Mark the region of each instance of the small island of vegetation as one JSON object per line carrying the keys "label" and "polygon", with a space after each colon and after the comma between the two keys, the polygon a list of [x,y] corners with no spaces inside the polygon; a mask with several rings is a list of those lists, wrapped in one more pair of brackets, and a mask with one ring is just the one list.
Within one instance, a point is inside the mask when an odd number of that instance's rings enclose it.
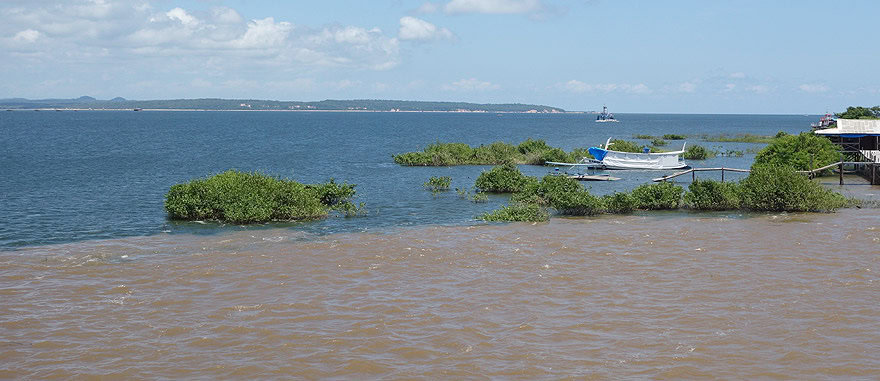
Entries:
{"label": "small island of vegetation", "polygon": [[[682,186],[667,182],[640,185],[631,192],[620,192],[600,197],[592,195],[575,180],[564,176],[548,175],[541,179],[531,178],[507,166],[503,170],[497,167],[483,174],[493,173],[493,183],[520,184],[504,188],[512,194],[510,203],[500,209],[480,215],[478,219],[489,221],[547,221],[552,214],[570,216],[585,216],[629,213],[635,210],[670,210],[677,209],[722,211],[733,210],[781,212],[828,212],[857,203],[813,181],[801,171],[834,162],[839,156],[837,148],[826,139],[807,133],[796,135],[780,134],[759,153],[749,175],[740,182],[720,182],[712,180],[697,180],[691,183],[686,191]],[[622,142],[617,147],[626,147],[628,143]]]}
{"label": "small island of vegetation", "polygon": [[344,183],[340,184],[331,179],[327,183],[310,185],[282,179],[258,172],[251,173],[230,170],[207,178],[194,180],[187,183],[173,185],[165,197],[165,209],[171,219],[195,221],[199,220],[238,223],[254,223],[274,221],[290,221],[313,220],[326,217],[332,211],[338,211],[347,216],[363,214],[363,205],[355,205],[351,200],[355,194],[355,185]]}
{"label": "small island of vegetation", "polygon": [[502,142],[496,142],[486,145],[472,147],[464,143],[445,143],[437,142],[429,145],[421,152],[409,152],[392,156],[395,163],[405,166],[443,166],[466,165],[497,165],[507,163],[539,165],[543,165],[547,162],[576,162],[585,157],[593,157],[584,149],[576,149],[568,153],[561,149],[549,146],[544,140],[528,139],[516,146]]}
{"label": "small island of vegetation", "polygon": [[[793,135],[779,133],[757,155],[750,174],[740,182],[694,181],[686,188],[667,181],[639,186],[629,192],[618,192],[602,196],[593,195],[576,180],[551,173],[540,179],[522,174],[516,164],[543,164],[548,161],[575,162],[589,154],[583,148],[568,152],[547,145],[545,141],[528,139],[516,146],[501,142],[475,147],[460,143],[437,143],[430,145],[422,152],[412,152],[393,156],[396,162],[403,165],[500,164],[479,175],[474,184],[475,192],[471,198],[468,190],[456,189],[458,196],[476,202],[487,202],[487,193],[512,193],[509,205],[477,217],[487,221],[546,221],[551,215],[578,216],[631,213],[636,210],[731,210],[789,212],[829,212],[856,202],[813,182],[804,172],[835,162],[840,156],[837,147],[825,138],[808,133]],[[170,218],[182,220],[205,220],[241,223],[314,220],[326,217],[333,210],[350,217],[363,213],[363,204],[357,206],[351,200],[355,194],[354,185],[337,183],[332,179],[326,183],[310,185],[255,172],[250,173],[231,170],[210,177],[172,186],[166,196],[165,208]],[[451,178],[431,176],[422,186],[436,194],[450,189]],[[635,142],[617,139],[610,142],[608,149],[629,152],[642,152],[645,147]],[[685,158],[700,161],[717,153],[693,144],[685,153]],[[662,141],[679,137],[666,135]]]}
{"label": "small island of vegetation", "polygon": [[[568,153],[559,148],[550,146],[543,140],[530,138],[516,146],[508,143],[499,142],[473,147],[464,143],[446,143],[438,142],[428,145],[422,152],[410,152],[392,155],[393,160],[399,165],[408,166],[445,166],[468,165],[500,165],[506,163],[534,165],[544,165],[549,162],[564,163],[576,163],[584,158],[593,159],[587,148],[577,148]],[[607,148],[614,151],[640,153],[646,148],[653,153],[666,152],[659,147],[668,144],[664,139],[653,139],[652,145],[646,146],[633,141],[620,139],[612,139],[609,143]],[[690,145],[683,155],[683,159],[696,160],[704,160],[715,156],[719,153],[698,145]],[[678,140],[681,135],[671,135]]]}
{"label": "small island of vegetation", "polygon": [[757,153],[753,166],[789,167],[798,171],[808,171],[837,162],[841,156],[837,146],[828,139],[811,133],[804,132],[797,135],[792,135],[780,133],[763,149]]}
{"label": "small island of vegetation", "polygon": [[673,210],[677,209],[722,211],[731,210],[785,212],[829,212],[851,205],[854,201],[828,189],[788,167],[778,168],[766,166],[753,169],[750,175],[738,183],[724,183],[712,180],[698,180],[690,184],[686,192],[682,186],[667,182],[641,185],[629,193],[620,192],[600,197],[592,195],[575,180],[563,176],[549,175],[514,193],[510,204],[495,211],[482,214],[476,218],[488,221],[524,221],[539,222],[548,220],[552,211],[562,216],[591,216],[601,214],[623,214],[638,210]]}

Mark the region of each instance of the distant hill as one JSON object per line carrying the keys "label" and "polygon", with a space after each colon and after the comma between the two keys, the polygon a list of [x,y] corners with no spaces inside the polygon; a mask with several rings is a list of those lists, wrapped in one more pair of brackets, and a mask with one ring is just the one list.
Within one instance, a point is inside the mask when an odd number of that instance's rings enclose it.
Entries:
{"label": "distant hill", "polygon": [[311,102],[244,99],[217,99],[213,98],[160,100],[129,100],[119,97],[109,100],[100,100],[87,96],[74,99],[53,99],[33,100],[21,98],[0,99],[0,108],[9,109],[44,109],[48,108],[63,109],[120,109],[203,110],[264,110],[361,111],[432,111],[493,112],[566,112],[560,108],[542,105],[522,104],[481,104],[458,102],[411,101],[391,100],[327,100]]}

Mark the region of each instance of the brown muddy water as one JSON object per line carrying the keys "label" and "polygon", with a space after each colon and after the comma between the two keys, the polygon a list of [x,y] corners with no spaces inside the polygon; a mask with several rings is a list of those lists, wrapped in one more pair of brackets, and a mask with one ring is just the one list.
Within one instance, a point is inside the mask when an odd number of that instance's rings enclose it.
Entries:
{"label": "brown muddy water", "polygon": [[753,379],[876,378],[880,373],[880,221],[879,209],[851,209],[832,214],[750,215],[661,213],[581,219],[553,219],[550,223],[435,227],[389,232],[304,237],[291,230],[264,230],[208,236],[165,235],[39,247],[0,254],[0,378],[220,378],[224,379],[263,378],[443,378],[696,378]]}

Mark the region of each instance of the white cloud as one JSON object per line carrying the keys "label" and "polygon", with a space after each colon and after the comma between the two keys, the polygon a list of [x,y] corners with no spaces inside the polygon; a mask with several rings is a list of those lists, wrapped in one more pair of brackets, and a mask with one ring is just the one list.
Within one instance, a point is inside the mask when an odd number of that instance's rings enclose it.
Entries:
{"label": "white cloud", "polygon": [[828,87],[824,85],[820,84],[801,84],[801,85],[797,87],[802,91],[809,93],[820,93],[828,91]]}
{"label": "white cloud", "polygon": [[443,6],[444,13],[453,14],[478,13],[488,14],[522,14],[538,12],[544,9],[540,0],[451,0]]}
{"label": "white cloud", "polygon": [[729,74],[729,77],[732,78],[738,79],[742,79],[746,77],[746,74],[742,72],[734,72]]}
{"label": "white cloud", "polygon": [[207,80],[200,78],[196,78],[191,81],[190,80],[190,85],[194,87],[205,88],[209,88],[213,86],[213,83]]}
{"label": "white cloud", "polygon": [[215,22],[223,24],[235,24],[242,23],[243,19],[238,12],[233,9],[225,7],[220,7],[212,9],[213,18]]}
{"label": "white cloud", "polygon": [[589,85],[581,81],[575,80],[571,80],[557,87],[560,87],[571,92],[577,93],[581,93],[589,91],[591,89],[591,85]]}
{"label": "white cloud", "polygon": [[178,7],[166,12],[166,15],[169,19],[178,21],[185,26],[190,27],[196,27],[199,25],[200,21],[191,15],[185,10]]}
{"label": "white cloud", "polygon": [[736,85],[737,84],[729,83],[725,85],[724,90],[726,92],[730,92],[736,89]]}
{"label": "white cloud", "polygon": [[414,17],[406,16],[399,19],[400,25],[398,36],[402,40],[414,40],[423,41],[443,39],[449,39],[453,38],[452,32],[445,28],[440,28],[433,24],[424,20]]}
{"label": "white cloud", "polygon": [[298,78],[293,80],[273,81],[264,84],[270,88],[287,92],[303,92],[312,91],[318,88],[318,85],[314,79],[310,78]]}
{"label": "white cloud", "polygon": [[301,33],[301,47],[295,52],[301,60],[312,61],[324,66],[352,66],[367,67],[376,70],[385,70],[396,66],[399,62],[399,40],[395,37],[388,37],[378,28],[367,29],[358,27],[349,26],[347,27],[329,27],[317,32]]}
{"label": "white cloud", "polygon": [[608,93],[617,92],[635,94],[648,94],[652,92],[650,88],[644,84],[640,83],[635,85],[629,84],[590,84],[577,80],[569,80],[569,81],[562,83],[556,85],[556,88],[562,90],[574,93],[581,93],[594,92]]}
{"label": "white cloud", "polygon": [[339,43],[360,44],[364,44],[369,43],[372,39],[371,34],[378,34],[382,31],[378,29],[367,30],[363,28],[349,26],[334,31],[333,34],[335,41]]}
{"label": "white cloud", "polygon": [[247,30],[240,38],[230,41],[230,45],[237,48],[253,49],[279,47],[285,42],[292,27],[290,23],[286,22],[275,23],[274,18],[268,17],[261,20],[253,20],[248,23]]}
{"label": "white cloud", "polygon": [[695,83],[689,82],[684,82],[678,86],[678,91],[687,93],[691,93],[695,92],[697,86]]}
{"label": "white cloud", "polygon": [[14,38],[12,39],[18,42],[32,43],[36,41],[41,36],[40,32],[32,29],[26,29],[15,34]]}
{"label": "white cloud", "polygon": [[[145,1],[99,0],[36,0],[12,5],[0,3],[0,37],[0,56],[0,61],[14,62],[25,54],[44,63],[65,64],[80,62],[118,66],[140,62],[150,71],[189,71],[200,72],[208,68],[216,75],[246,67],[270,66],[306,70],[310,67],[339,67],[383,70],[396,66],[400,60],[398,37],[384,33],[379,29],[348,25],[320,27],[295,26],[290,22],[269,17],[247,21],[233,8],[219,7],[197,12],[180,7],[158,10]],[[437,34],[443,37],[448,31],[438,27]],[[41,44],[28,44],[38,40]]]}
{"label": "white cloud", "polygon": [[652,91],[649,87],[642,83],[638,83],[640,84],[632,85],[625,85],[625,88],[627,92],[635,94],[648,94],[652,92]]}
{"label": "white cloud", "polygon": [[756,94],[763,94],[767,93],[771,90],[768,86],[764,85],[754,85],[746,87],[746,90],[750,91]]}
{"label": "white cloud", "polygon": [[362,82],[356,80],[354,81],[346,79],[344,80],[336,81],[327,83],[329,86],[335,88],[339,90],[346,89],[358,86],[360,86]]}
{"label": "white cloud", "polygon": [[475,78],[470,78],[468,79],[464,79],[447,84],[443,85],[442,88],[449,91],[482,91],[495,90],[500,88],[500,86],[486,81],[481,81]]}
{"label": "white cloud", "polygon": [[436,4],[429,1],[424,3],[416,10],[416,12],[426,14],[438,12],[437,11],[441,8]]}
{"label": "white cloud", "polygon": [[221,82],[221,85],[226,88],[236,89],[240,90],[245,89],[254,89],[260,87],[261,83],[257,81],[253,80],[243,79],[238,78],[236,79],[229,79]]}

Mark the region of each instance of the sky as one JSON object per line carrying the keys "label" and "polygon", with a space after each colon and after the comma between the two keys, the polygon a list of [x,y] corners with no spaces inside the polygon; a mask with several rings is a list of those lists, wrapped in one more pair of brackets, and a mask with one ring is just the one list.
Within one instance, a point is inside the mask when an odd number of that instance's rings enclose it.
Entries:
{"label": "sky", "polygon": [[384,99],[542,104],[572,110],[596,110],[607,104],[612,112],[781,114],[816,114],[841,111],[850,105],[880,105],[880,50],[876,47],[880,1],[800,1],[496,0],[323,0],[319,1],[205,0],[0,0],[0,98],[74,98],[85,95],[103,99],[122,97],[129,99],[228,98],[309,101],[328,99]]}

